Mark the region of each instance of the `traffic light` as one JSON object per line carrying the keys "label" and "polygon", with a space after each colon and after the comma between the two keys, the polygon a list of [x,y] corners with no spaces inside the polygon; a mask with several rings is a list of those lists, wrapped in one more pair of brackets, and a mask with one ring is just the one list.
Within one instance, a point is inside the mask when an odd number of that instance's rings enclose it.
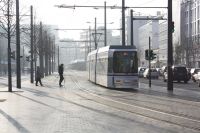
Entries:
{"label": "traffic light", "polygon": [[156,57],[156,53],[153,52],[153,50],[150,50],[150,60],[154,60]]}
{"label": "traffic light", "polygon": [[150,58],[152,61],[153,54],[153,50],[150,50]]}
{"label": "traffic light", "polygon": [[151,60],[152,60],[156,59],[156,55],[158,54],[154,53],[153,54],[151,58]]}
{"label": "traffic light", "polygon": [[15,59],[15,51],[11,52],[11,58],[14,59]]}
{"label": "traffic light", "polygon": [[174,21],[172,21],[172,26],[171,24],[172,28],[171,27],[172,30],[172,34],[175,30],[174,23]]}
{"label": "traffic light", "polygon": [[148,60],[149,60],[149,50],[147,50],[149,49],[145,50],[145,59]]}
{"label": "traffic light", "polygon": [[148,60],[154,60],[155,59],[157,54],[152,51],[154,50],[150,50],[149,52],[148,48],[146,51],[145,49],[145,59]]}

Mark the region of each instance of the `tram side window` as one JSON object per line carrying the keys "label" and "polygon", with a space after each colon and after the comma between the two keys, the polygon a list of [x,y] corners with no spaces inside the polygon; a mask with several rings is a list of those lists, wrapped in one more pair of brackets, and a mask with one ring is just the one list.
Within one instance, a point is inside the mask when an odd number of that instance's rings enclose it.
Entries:
{"label": "tram side window", "polygon": [[108,72],[111,73],[113,72],[113,59],[114,58],[110,57],[108,59]]}
{"label": "tram side window", "polygon": [[133,73],[137,73],[138,71],[138,59],[137,52],[134,52],[133,55],[133,59],[131,65],[132,63],[132,71]]}

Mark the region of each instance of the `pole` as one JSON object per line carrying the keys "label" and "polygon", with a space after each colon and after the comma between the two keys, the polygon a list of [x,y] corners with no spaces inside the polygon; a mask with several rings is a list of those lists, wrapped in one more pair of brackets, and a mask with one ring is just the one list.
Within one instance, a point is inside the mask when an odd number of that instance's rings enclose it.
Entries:
{"label": "pole", "polygon": [[59,45],[58,48],[58,68],[59,66],[59,61],[60,63],[59,58],[60,58],[59,55]]}
{"label": "pole", "polygon": [[87,42],[85,42],[85,55],[84,60],[86,63],[87,59],[87,52],[88,54],[87,50],[88,50],[87,46]]}
{"label": "pole", "polygon": [[104,46],[107,46],[107,26],[106,22],[107,24],[106,20],[107,22],[106,9],[106,0],[104,3],[104,26],[105,24],[104,28],[105,32],[104,30]]}
{"label": "pole", "polygon": [[43,44],[44,46],[43,41],[44,43],[43,38],[43,29],[42,22],[40,22],[40,33],[39,34],[40,36],[39,43],[40,41],[39,46],[39,53],[40,67],[42,77],[44,77],[44,48]]}
{"label": "pole", "polygon": [[54,50],[54,70],[53,70],[55,73],[56,69],[56,48],[55,39],[54,41],[54,48],[53,46]]}
{"label": "pole", "polygon": [[25,73],[24,69],[25,65],[25,53],[24,55],[25,49],[23,45],[23,66],[22,71],[24,75]]}
{"label": "pole", "polygon": [[34,40],[33,38],[34,50],[34,64],[35,76],[34,80],[36,80],[36,76],[37,70],[36,72],[37,66],[37,52],[36,39],[36,26],[35,22],[36,18],[34,15],[34,26],[33,30],[34,28],[33,32],[34,36],[33,34]]}
{"label": "pole", "polygon": [[96,16],[95,18],[95,51],[97,48],[97,40],[96,33],[97,35],[96,26]]}
{"label": "pole", "polygon": [[45,38],[44,43],[45,49],[44,50],[44,54],[45,62],[44,60],[45,65],[44,69],[45,68],[44,72],[46,77],[47,75],[48,77],[48,71],[49,67],[48,60],[48,54],[49,48],[48,44],[49,44],[48,38],[47,31],[45,31],[45,35],[44,39]]}
{"label": "pole", "polygon": [[148,53],[149,57],[148,55],[149,65],[149,86],[151,89],[151,60],[150,56],[151,46],[151,37],[149,37],[149,49]]}
{"label": "pole", "polygon": [[51,72],[53,75],[53,63],[54,65],[53,61],[54,63],[53,56],[54,52],[53,47],[55,37],[53,37],[53,39],[51,43]]}
{"label": "pole", "polygon": [[[96,37],[97,33],[96,28],[96,17],[95,19],[95,51],[97,48],[97,41]],[[97,75],[96,71],[97,57],[97,53],[96,51],[95,58],[95,85],[96,83],[96,73]]]}
{"label": "pole", "polygon": [[[92,52],[91,51],[91,27],[89,25],[89,37],[88,35],[89,39],[89,47],[88,51],[90,51],[88,53]],[[90,59],[88,59],[89,61],[88,60],[89,73],[89,81],[90,79]]]}
{"label": "pole", "polygon": [[125,0],[122,0],[122,46],[124,46],[126,45],[125,42],[126,44],[125,39]]}
{"label": "pole", "polygon": [[91,27],[89,25],[89,52],[91,52]]}
{"label": "pole", "polygon": [[31,38],[30,36],[31,40],[31,59],[30,64],[31,68],[30,75],[30,80],[32,84],[34,82],[33,77],[33,6],[30,7],[31,13]]}
{"label": "pole", "polygon": [[53,72],[55,72],[56,63],[55,60],[56,62],[55,55],[56,51],[55,50],[55,40],[54,38],[54,43],[53,47],[54,51],[54,58],[53,56],[54,60],[54,65]]}
{"label": "pole", "polygon": [[130,36],[131,40],[131,46],[133,46],[133,10],[131,9],[130,13],[131,11],[131,20],[130,18],[131,24],[130,22],[131,26],[131,38]]}
{"label": "pole", "polygon": [[167,65],[169,66],[167,66],[168,72],[167,70],[168,74],[167,87],[168,92],[169,91],[173,91],[173,77],[172,73],[173,57],[173,52],[172,48],[173,50],[172,41],[173,41],[172,38],[172,0],[168,0],[168,61]]}
{"label": "pole", "polygon": [[7,25],[8,29],[8,91],[11,92],[12,92],[12,78],[11,63],[11,49],[10,42],[11,38],[10,33],[10,0],[8,0],[7,14],[8,16],[7,17],[8,21]]}
{"label": "pole", "polygon": [[51,56],[52,58],[52,48],[51,41],[51,37],[49,37],[49,42],[48,46],[49,46],[48,54],[48,58],[49,70],[49,75],[51,75],[52,63],[51,65],[52,60]]}
{"label": "pole", "polygon": [[20,31],[19,16],[19,0],[16,0],[16,74],[17,78],[16,76],[17,80],[17,88],[21,88],[21,73],[20,58]]}

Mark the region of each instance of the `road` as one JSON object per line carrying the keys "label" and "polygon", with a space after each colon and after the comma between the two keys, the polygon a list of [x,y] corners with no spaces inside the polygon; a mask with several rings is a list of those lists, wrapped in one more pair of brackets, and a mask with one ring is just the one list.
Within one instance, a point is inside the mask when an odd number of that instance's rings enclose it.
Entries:
{"label": "road", "polygon": [[[95,85],[91,83],[86,80],[86,76],[84,72],[74,72],[68,75],[71,79],[78,87],[82,91],[88,93],[81,96],[91,100],[108,106],[114,108],[128,112],[134,115],[138,115],[144,117],[148,121],[147,119],[151,119],[145,124],[150,124],[152,121],[156,122],[153,124],[161,124],[157,121],[163,122],[167,122],[169,124],[167,130],[170,130],[174,125],[188,128],[189,129],[195,129],[199,128],[200,121],[200,117],[197,116],[200,110],[200,105],[195,102],[199,100],[199,94],[194,96],[193,93],[186,93],[186,96],[184,92],[189,90],[181,90],[176,88],[176,91],[171,95],[164,90],[162,90],[163,88],[158,86],[162,82],[161,80],[155,81],[155,85],[157,85],[157,89],[156,87],[150,90],[146,86],[143,82],[147,82],[147,79],[140,79],[140,88],[136,89],[123,89],[125,90],[117,89],[110,89]],[[186,89],[185,84],[175,85],[181,88]],[[196,85],[190,83],[187,85]],[[197,88],[195,91],[199,90]],[[158,122],[153,121],[155,120]]]}
{"label": "road", "polygon": [[[174,88],[177,88],[187,90],[200,91],[200,86],[199,88],[197,83],[192,81],[193,80],[189,80],[189,82],[187,83],[181,82],[179,83],[175,81],[173,82]],[[158,79],[152,79],[151,82],[152,80],[152,85],[155,85],[163,87],[167,87],[167,82],[164,82],[161,77]],[[142,83],[149,84],[149,79],[144,78],[140,78],[140,82]]]}

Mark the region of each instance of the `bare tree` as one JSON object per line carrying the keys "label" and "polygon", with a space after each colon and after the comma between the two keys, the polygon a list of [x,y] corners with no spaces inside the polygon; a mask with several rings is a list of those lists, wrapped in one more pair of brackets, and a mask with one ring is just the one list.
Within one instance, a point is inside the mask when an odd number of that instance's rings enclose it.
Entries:
{"label": "bare tree", "polygon": [[182,45],[176,44],[175,43],[174,57],[175,57],[174,62],[174,64],[182,64],[183,62],[182,63],[182,58],[184,55],[184,50]]}
{"label": "bare tree", "polygon": [[[10,35],[11,37],[15,36],[15,30],[16,26],[15,21],[15,17],[14,17],[15,15],[14,8],[15,10],[14,6],[15,4],[13,0],[1,0],[0,3],[0,18],[1,16],[0,23],[0,27],[2,30],[0,32],[0,36],[3,37],[8,38],[8,23],[10,23]],[[9,9],[9,14],[8,13],[8,7]],[[9,16],[8,18],[8,14]],[[9,7],[8,6],[9,4]]]}

